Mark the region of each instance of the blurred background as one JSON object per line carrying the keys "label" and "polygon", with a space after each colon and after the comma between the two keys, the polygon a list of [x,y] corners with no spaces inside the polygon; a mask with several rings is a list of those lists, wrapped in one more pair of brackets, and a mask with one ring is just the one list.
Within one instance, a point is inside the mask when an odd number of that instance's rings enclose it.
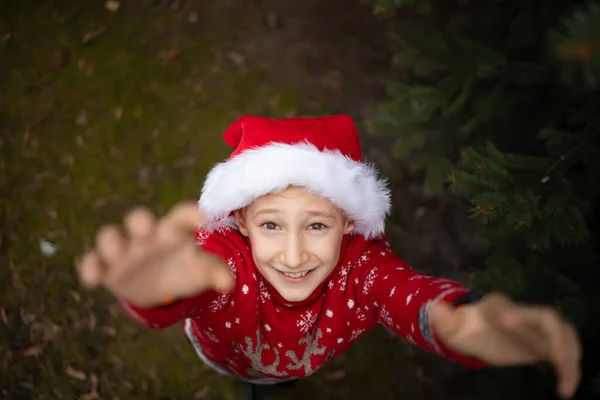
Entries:
{"label": "blurred background", "polygon": [[[207,169],[228,155],[220,133],[240,115],[253,114],[275,118],[350,113],[359,125],[366,157],[389,175],[395,200],[387,234],[394,249],[418,270],[455,279],[482,291],[501,290],[519,300],[555,305],[579,327],[585,345],[584,376],[578,398],[600,398],[599,340],[600,274],[598,263],[598,220],[595,213],[600,191],[599,112],[600,7],[596,3],[560,0],[537,2],[530,0],[305,0],[301,2],[268,0],[0,0],[0,381],[0,399],[239,399],[238,388],[227,378],[217,375],[199,361],[178,326],[161,332],[143,331],[124,318],[111,297],[102,292],[86,292],[76,283],[74,259],[90,246],[101,224],[117,222],[126,211],[140,203],[161,214],[177,202],[197,198]],[[419,349],[378,327],[324,370],[272,398],[301,399],[406,399],[457,400],[554,399],[554,376],[547,366],[470,371]]]}

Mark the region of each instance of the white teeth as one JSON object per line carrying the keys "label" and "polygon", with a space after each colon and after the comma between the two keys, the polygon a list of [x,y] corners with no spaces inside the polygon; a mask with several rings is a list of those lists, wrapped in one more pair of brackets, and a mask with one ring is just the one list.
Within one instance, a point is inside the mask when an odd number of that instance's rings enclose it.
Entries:
{"label": "white teeth", "polygon": [[306,272],[296,273],[287,273],[283,272],[284,275],[293,278],[298,278],[303,277],[308,274],[309,271],[304,271]]}

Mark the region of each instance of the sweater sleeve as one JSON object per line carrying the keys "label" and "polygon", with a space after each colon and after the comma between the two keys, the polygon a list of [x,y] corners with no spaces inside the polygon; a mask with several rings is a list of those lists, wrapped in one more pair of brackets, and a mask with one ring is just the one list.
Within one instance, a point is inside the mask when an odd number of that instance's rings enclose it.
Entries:
{"label": "sweater sleeve", "polygon": [[223,309],[228,303],[232,293],[237,290],[237,265],[240,252],[235,248],[241,244],[238,240],[232,240],[232,235],[221,232],[208,233],[199,229],[195,233],[195,238],[199,248],[223,258],[227,263],[236,283],[231,293],[222,294],[213,290],[209,290],[188,298],[180,299],[162,306],[147,308],[138,307],[120,298],[118,301],[122,309],[131,320],[148,329],[163,329],[181,321],[199,315],[202,311],[216,302],[220,303],[218,308]]}
{"label": "sweater sleeve", "polygon": [[464,356],[450,349],[443,344],[432,329],[429,322],[429,311],[432,305],[439,301],[445,301],[453,303],[472,291],[459,283],[449,279],[430,276],[416,272],[409,265],[398,258],[384,241],[374,243],[371,248],[369,257],[370,265],[360,286],[359,295],[359,301],[366,305],[373,305],[377,311],[378,322],[387,328],[395,332],[425,350],[434,352],[446,358],[454,360],[466,366],[476,368],[484,366],[482,362]]}

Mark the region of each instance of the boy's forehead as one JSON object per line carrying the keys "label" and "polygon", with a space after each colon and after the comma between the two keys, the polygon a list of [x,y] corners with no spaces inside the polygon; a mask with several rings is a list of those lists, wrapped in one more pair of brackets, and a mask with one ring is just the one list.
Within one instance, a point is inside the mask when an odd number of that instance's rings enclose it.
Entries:
{"label": "boy's forehead", "polygon": [[291,186],[281,191],[267,194],[259,197],[252,201],[247,207],[255,208],[264,206],[280,204],[291,201],[299,201],[312,205],[310,206],[332,208],[339,209],[336,205],[328,199],[311,192],[302,187],[295,186]]}

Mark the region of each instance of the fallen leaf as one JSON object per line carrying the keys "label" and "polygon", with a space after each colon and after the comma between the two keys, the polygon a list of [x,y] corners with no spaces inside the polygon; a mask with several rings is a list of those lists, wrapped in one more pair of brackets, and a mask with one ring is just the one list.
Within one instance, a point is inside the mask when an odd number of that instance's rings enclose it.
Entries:
{"label": "fallen leaf", "polygon": [[10,322],[7,315],[5,308],[1,307],[3,308],[0,308],[0,317],[4,323],[8,326],[10,326]]}
{"label": "fallen leaf", "polygon": [[51,324],[49,329],[44,332],[45,336],[44,335],[44,340],[51,341],[55,339],[58,333],[62,332],[62,328],[56,324]]}
{"label": "fallen leaf", "polygon": [[74,368],[70,366],[68,366],[65,371],[66,374],[70,377],[79,380],[85,381],[87,378],[86,374],[82,371]]}
{"label": "fallen leaf", "polygon": [[[56,220],[58,216],[57,212],[53,210],[47,210],[46,214],[49,219]],[[55,230],[54,232],[56,232]]]}
{"label": "fallen leaf", "polygon": [[35,357],[41,354],[48,343],[47,342],[44,342],[37,344],[30,347],[26,349],[22,354],[26,357]]}
{"label": "fallen leaf", "polygon": [[132,391],[134,388],[132,383],[128,381],[123,381],[122,383],[125,388],[130,391]]}
{"label": "fallen leaf", "polygon": [[79,70],[83,70],[85,68],[86,62],[85,60],[81,59],[80,58],[77,62],[77,66]]}
{"label": "fallen leaf", "polygon": [[73,290],[71,290],[70,293],[73,299],[78,303],[82,302],[81,301],[81,295],[77,292]]}
{"label": "fallen leaf", "polygon": [[196,93],[197,94],[202,92],[204,87],[203,82],[199,80],[194,84],[193,89],[194,93]]}
{"label": "fallen leaf", "polygon": [[79,400],[94,400],[99,399],[99,394],[96,392],[89,392],[91,393],[87,393],[79,397]]}
{"label": "fallen leaf", "polygon": [[90,380],[89,378],[90,384],[90,391],[93,392],[97,393],[98,390],[99,380],[98,376],[94,373],[90,373]]}
{"label": "fallen leaf", "polygon": [[338,380],[343,379],[346,375],[346,371],[344,370],[338,370],[336,371],[335,371],[326,375],[325,374],[325,379],[330,380]]}
{"label": "fallen leaf", "polygon": [[76,139],[76,143],[78,147],[83,148],[85,147],[85,143],[83,138],[81,136],[77,136]]}
{"label": "fallen leaf", "polygon": [[208,386],[204,386],[203,388],[198,391],[194,394],[193,400],[204,400],[208,399],[208,395],[210,392],[210,387]]}
{"label": "fallen leaf", "polygon": [[123,157],[123,152],[119,149],[115,147],[111,147],[109,151],[110,155],[114,158],[117,159],[122,159]]}
{"label": "fallen leaf", "polygon": [[3,44],[12,38],[12,33],[5,33],[0,39],[0,44]]}
{"label": "fallen leaf", "polygon": [[62,51],[57,51],[52,59],[51,64],[51,66],[55,68],[59,68],[63,67],[68,64],[69,58],[69,54],[67,51],[61,50]]}
{"label": "fallen leaf", "polygon": [[116,337],[116,330],[114,327],[106,326],[104,327],[102,327],[101,330],[102,331],[107,335],[112,337]]}
{"label": "fallen leaf", "polygon": [[103,26],[93,31],[91,31],[85,34],[82,40],[82,44],[86,44],[102,35],[106,30],[106,27]]}
{"label": "fallen leaf", "polygon": [[88,119],[86,110],[81,110],[77,117],[76,116],[75,122],[77,125],[81,125],[82,126],[87,124]]}
{"label": "fallen leaf", "polygon": [[189,23],[195,24],[198,20],[198,14],[195,12],[189,14],[188,19]]}
{"label": "fallen leaf", "polygon": [[167,61],[171,61],[176,59],[179,58],[180,54],[180,50],[178,49],[171,49],[160,52],[158,56],[163,62]]}
{"label": "fallen leaf", "polygon": [[150,176],[150,167],[146,166],[141,168],[140,168],[138,172],[138,177],[140,181],[145,182],[149,180]]}
{"label": "fallen leaf", "polygon": [[114,110],[114,117],[116,121],[120,120],[123,114],[123,112],[122,108],[118,108]]}
{"label": "fallen leaf", "polygon": [[112,12],[115,12],[119,10],[120,6],[120,2],[118,1],[112,0],[108,0],[107,2],[106,0],[105,7],[106,9]]}
{"label": "fallen leaf", "polygon": [[91,77],[94,73],[94,64],[89,64],[87,68],[86,69],[85,74],[87,77]]}
{"label": "fallen leaf", "polygon": [[228,54],[228,58],[232,61],[239,67],[244,65],[245,61],[245,60],[244,56],[236,52],[229,52]]}
{"label": "fallen leaf", "polygon": [[25,312],[21,307],[20,312],[20,314],[22,322],[26,325],[28,325],[35,321],[36,320],[36,316],[34,314]]}
{"label": "fallen leaf", "polygon": [[96,326],[96,319],[94,314],[92,313],[91,312],[89,318],[88,322],[88,326],[89,330],[94,330]]}
{"label": "fallen leaf", "polygon": [[52,342],[56,337],[58,333],[62,330],[61,327],[56,324],[47,322],[43,323],[38,323],[34,322],[30,327],[30,333],[33,341],[41,341],[47,343]]}
{"label": "fallen leaf", "polygon": [[98,198],[93,201],[92,204],[92,208],[99,208],[105,206],[108,202],[108,198],[104,197],[100,198]]}
{"label": "fallen leaf", "polygon": [[44,171],[40,173],[38,173],[35,177],[36,181],[38,181],[38,182],[43,180],[53,178],[54,176],[53,172],[51,171]]}
{"label": "fallen leaf", "polygon": [[71,183],[71,177],[68,175],[64,175],[59,179],[58,183],[63,186],[67,185]]}

